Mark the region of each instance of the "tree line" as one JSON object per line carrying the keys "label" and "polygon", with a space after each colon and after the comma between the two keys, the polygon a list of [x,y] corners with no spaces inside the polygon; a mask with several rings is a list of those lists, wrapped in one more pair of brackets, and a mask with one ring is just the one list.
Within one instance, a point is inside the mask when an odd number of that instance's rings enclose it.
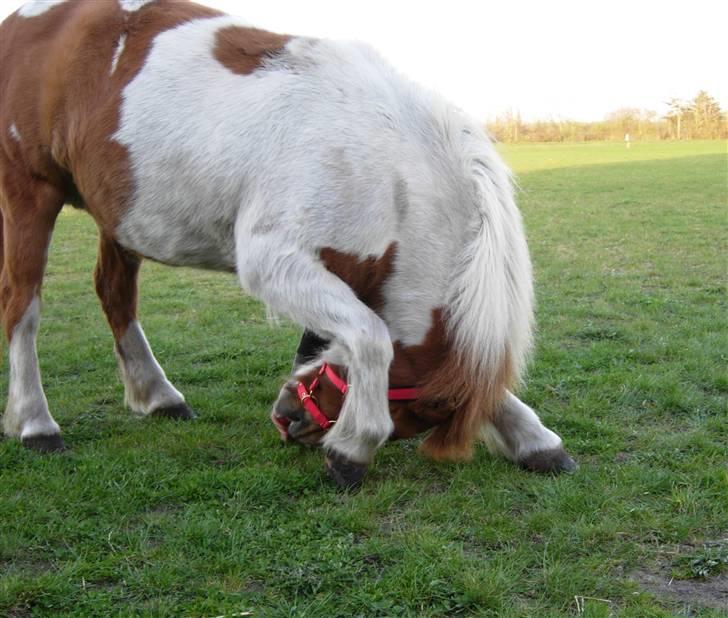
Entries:
{"label": "tree line", "polygon": [[706,92],[701,90],[691,101],[685,101],[675,98],[668,101],[668,112],[662,118],[654,111],[631,108],[622,108],[607,115],[604,120],[593,122],[582,122],[570,120],[544,120],[532,122],[523,122],[518,112],[510,111],[485,124],[493,137],[501,142],[536,141],[571,141],[624,140],[628,134],[630,140],[707,139],[728,139],[728,114],[721,109],[719,103]]}

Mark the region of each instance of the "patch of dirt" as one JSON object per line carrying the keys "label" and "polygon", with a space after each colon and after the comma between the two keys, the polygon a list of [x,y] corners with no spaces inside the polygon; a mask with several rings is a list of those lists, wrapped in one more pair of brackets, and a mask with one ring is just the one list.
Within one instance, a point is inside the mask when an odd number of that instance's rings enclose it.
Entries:
{"label": "patch of dirt", "polygon": [[122,580],[111,577],[102,577],[92,580],[82,580],[82,586],[84,591],[91,589],[96,589],[108,591],[111,591],[117,588],[122,582]]}
{"label": "patch of dirt", "polygon": [[639,583],[642,588],[661,599],[667,599],[681,603],[724,610],[728,609],[728,575],[721,574],[705,579],[675,579],[671,577],[669,568],[656,573],[641,569],[632,573],[632,579]]}
{"label": "patch of dirt", "polygon": [[167,518],[175,516],[182,510],[182,506],[173,504],[162,503],[148,509],[142,513],[140,519],[147,524],[158,524],[165,521]]}
{"label": "patch of dirt", "polygon": [[362,563],[367,567],[373,568],[379,570],[384,567],[384,561],[379,554],[367,554],[362,559]]}
{"label": "patch of dirt", "polygon": [[[632,572],[630,577],[644,589],[662,600],[681,603],[685,605],[728,610],[728,573],[721,568],[720,563],[724,561],[723,550],[728,544],[728,538],[700,543],[687,543],[671,545],[662,545],[658,547],[653,568],[642,567]],[[682,564],[683,574],[686,563],[690,565],[694,573],[700,573],[696,569],[707,562],[711,555],[718,558],[709,562],[720,570],[705,577],[688,577],[680,576]]]}
{"label": "patch of dirt", "polygon": [[244,592],[249,593],[253,593],[258,594],[262,593],[266,590],[266,586],[264,581],[256,579],[252,579],[247,581],[243,589]]}
{"label": "patch of dirt", "polygon": [[428,494],[442,494],[446,492],[450,489],[450,485],[438,480],[436,480],[429,483],[426,490]]}
{"label": "patch of dirt", "polygon": [[405,511],[398,507],[393,507],[389,512],[381,517],[379,523],[379,529],[382,534],[388,535],[392,535],[402,531],[404,527],[405,516]]}
{"label": "patch of dirt", "polygon": [[54,563],[44,559],[27,555],[26,557],[10,560],[0,560],[0,575],[4,577],[13,574],[24,573],[29,575],[36,576],[52,571],[55,567]]}

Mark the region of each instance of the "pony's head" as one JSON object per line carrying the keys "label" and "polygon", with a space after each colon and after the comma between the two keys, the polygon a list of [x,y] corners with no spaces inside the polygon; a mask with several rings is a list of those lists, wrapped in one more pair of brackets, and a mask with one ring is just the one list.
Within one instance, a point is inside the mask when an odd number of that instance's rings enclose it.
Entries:
{"label": "pony's head", "polygon": [[[422,446],[424,453],[435,459],[464,459],[470,455],[473,439],[483,418],[483,413],[502,397],[510,375],[509,367],[504,366],[504,374],[484,383],[467,371],[449,343],[441,311],[434,311],[433,326],[422,345],[404,346],[397,341],[394,345],[394,358],[390,367],[388,398],[390,415],[394,424],[393,439],[408,438],[430,431]],[[348,369],[335,361],[327,361],[325,352],[320,358],[300,368],[284,385],[273,407],[271,418],[284,440],[315,446],[320,444],[327,431],[337,420],[344,404],[348,387]],[[498,384],[497,392],[491,387]]]}
{"label": "pony's head", "polygon": [[[283,439],[316,446],[331,426],[337,421],[342,409],[348,388],[347,378],[348,372],[345,367],[324,362],[319,366],[299,373],[285,384],[275,404],[271,417]],[[421,396],[421,389],[414,387],[393,387],[388,390],[389,411],[394,423],[393,438],[408,438],[423,432],[445,421],[454,411],[444,402],[425,402]]]}
{"label": "pony's head", "polygon": [[273,407],[271,419],[278,429],[283,439],[311,445],[317,445],[331,425],[335,423],[338,418],[344,403],[345,391],[341,384],[346,384],[347,374],[345,367],[323,363],[319,366],[308,365],[285,383]]}

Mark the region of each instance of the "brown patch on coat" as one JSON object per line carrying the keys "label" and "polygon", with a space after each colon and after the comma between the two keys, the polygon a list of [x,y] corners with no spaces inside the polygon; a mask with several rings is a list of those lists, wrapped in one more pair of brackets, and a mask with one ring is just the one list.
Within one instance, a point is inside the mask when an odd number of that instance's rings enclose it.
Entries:
{"label": "brown patch on coat", "polygon": [[236,26],[229,26],[218,31],[216,35],[214,54],[215,58],[224,66],[234,73],[240,75],[247,75],[253,73],[262,65],[266,58],[271,58],[281,51],[290,40],[290,36],[273,33],[255,28]]}
{"label": "brown patch on coat", "polygon": [[4,330],[9,342],[15,328],[21,320],[33,298],[40,295],[40,289],[47,259],[47,250],[55,220],[63,205],[63,194],[52,185],[28,174],[21,169],[13,169],[4,153],[0,150],[0,210],[2,214],[0,249],[4,255],[0,280],[0,306]]}
{"label": "brown patch on coat", "polygon": [[[102,58],[94,67],[95,79],[85,78],[91,84],[98,83],[107,85],[94,93],[87,88],[80,101],[73,105],[73,110],[82,110],[82,115],[74,113],[68,117],[66,149],[72,165],[73,177],[90,213],[107,233],[114,231],[129,203],[133,190],[127,151],[125,147],[110,138],[119,128],[123,90],[142,69],[156,36],[163,32],[195,19],[208,18],[223,15],[218,11],[191,3],[159,0],[138,11],[126,12],[110,9],[106,15],[100,15],[100,11],[89,10],[87,22],[80,23],[86,43],[83,47],[84,54],[96,46]],[[125,47],[113,74],[109,75],[111,64],[119,39],[126,34]],[[101,36],[106,28],[114,30],[114,37]],[[70,84],[78,76],[69,75]],[[106,3],[90,2],[93,6]]]}
{"label": "brown patch on coat", "polygon": [[[98,2],[93,0],[64,3],[41,15],[29,18],[12,15],[0,26],[0,86],[4,99],[0,115],[0,144],[11,157],[12,165],[22,168],[54,185],[69,198],[78,195],[101,229],[111,237],[134,192],[126,148],[111,138],[118,129],[123,90],[143,66],[155,37],[162,32],[193,19],[219,16],[223,13],[193,3],[160,0],[133,12],[124,12],[117,2]],[[9,149],[5,128],[14,123],[23,137],[18,149]],[[125,47],[115,70],[111,75],[112,60],[121,35],[126,35]]]}
{"label": "brown patch on coat", "polygon": [[[118,128],[123,89],[140,71],[157,34],[193,19],[216,16],[222,13],[192,3],[160,0],[134,12],[123,12],[117,2],[80,1],[63,3],[38,16],[25,18],[15,13],[0,24],[0,200],[3,222],[4,262],[0,279],[0,304],[3,310],[3,324],[8,340],[35,295],[39,296],[49,240],[57,215],[66,200],[85,205],[106,238],[111,239],[133,192],[127,150],[111,138]],[[121,302],[121,308],[109,318],[116,335],[125,329],[124,320],[134,313],[136,290],[131,292],[130,275],[120,275],[121,261],[114,267],[110,267],[111,253],[105,252],[102,238],[101,272],[110,274],[111,280],[101,285],[102,303]],[[121,36],[126,34],[126,45],[114,73],[110,73],[113,56]],[[8,131],[15,124],[22,140],[14,139]],[[120,298],[125,293],[131,294],[125,301]]]}
{"label": "brown patch on coat", "polygon": [[391,243],[381,257],[371,257],[361,260],[356,255],[340,252],[331,248],[324,248],[320,250],[320,258],[328,270],[348,284],[361,301],[377,313],[384,303],[383,292],[383,285],[392,273],[397,251],[397,243]]}

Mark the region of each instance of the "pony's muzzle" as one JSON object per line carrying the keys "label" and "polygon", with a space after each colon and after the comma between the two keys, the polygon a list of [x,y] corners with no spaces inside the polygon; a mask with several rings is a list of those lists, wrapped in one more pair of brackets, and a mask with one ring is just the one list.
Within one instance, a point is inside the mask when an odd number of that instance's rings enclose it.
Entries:
{"label": "pony's muzzle", "polygon": [[296,382],[288,382],[281,390],[271,412],[270,419],[275,426],[284,442],[291,441],[313,445],[318,444],[324,433],[317,424],[310,419],[303,408],[295,390]]}

